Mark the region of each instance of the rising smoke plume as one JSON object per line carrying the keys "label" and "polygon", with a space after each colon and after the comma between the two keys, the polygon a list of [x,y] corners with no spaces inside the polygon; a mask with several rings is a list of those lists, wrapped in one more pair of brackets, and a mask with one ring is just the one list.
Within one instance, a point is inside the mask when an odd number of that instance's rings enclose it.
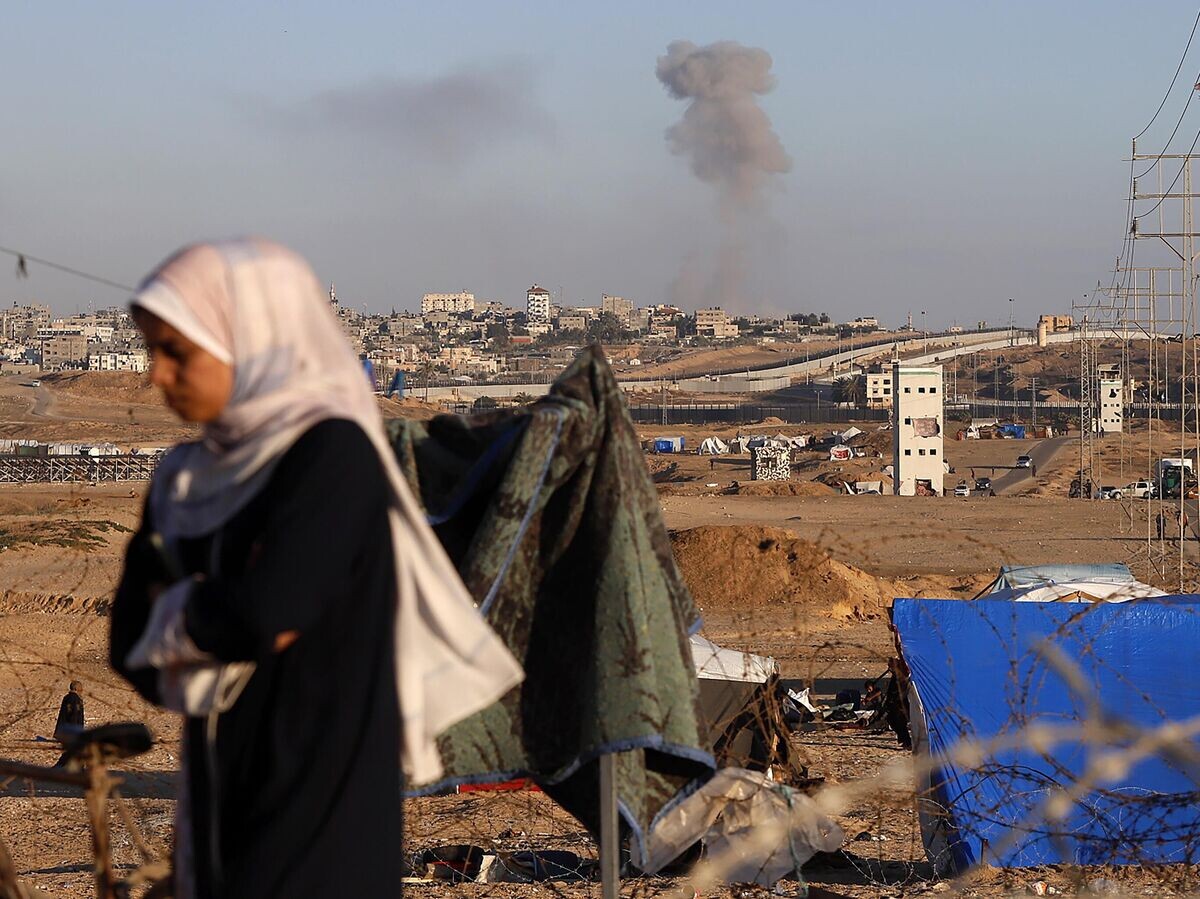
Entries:
{"label": "rising smoke plume", "polygon": [[[722,247],[713,265],[714,271],[703,297],[680,298],[735,305],[743,298],[745,264],[742,254],[754,225],[765,216],[763,189],[772,177],[790,171],[792,162],[756,98],[774,89],[771,54],[727,40],[700,47],[688,41],[674,41],[657,61],[656,75],[674,99],[689,101],[681,120],[666,130],[666,136],[671,152],[688,158],[694,175],[716,186],[724,231]],[[685,274],[672,290],[678,294],[693,277]]]}

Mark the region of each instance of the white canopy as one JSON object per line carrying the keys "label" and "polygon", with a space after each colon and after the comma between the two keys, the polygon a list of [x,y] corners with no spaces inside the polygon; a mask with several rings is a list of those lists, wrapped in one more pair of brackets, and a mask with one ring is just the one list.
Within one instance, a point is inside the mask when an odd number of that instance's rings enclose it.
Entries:
{"label": "white canopy", "polygon": [[728,445],[718,437],[709,437],[702,442],[699,449],[700,454],[715,455],[721,455],[729,453],[730,449]]}
{"label": "white canopy", "polygon": [[778,674],[778,664],[775,659],[720,647],[698,634],[691,636],[690,640],[695,669],[698,678],[704,679],[763,683],[772,675]]}
{"label": "white canopy", "polygon": [[[983,597],[989,599],[1009,598],[1019,602],[1125,602],[1133,599],[1166,596],[1164,592],[1150,585],[1135,581],[1124,583],[1115,583],[1100,581],[1073,581],[998,592]],[[1011,595],[1004,596],[1005,591]]]}

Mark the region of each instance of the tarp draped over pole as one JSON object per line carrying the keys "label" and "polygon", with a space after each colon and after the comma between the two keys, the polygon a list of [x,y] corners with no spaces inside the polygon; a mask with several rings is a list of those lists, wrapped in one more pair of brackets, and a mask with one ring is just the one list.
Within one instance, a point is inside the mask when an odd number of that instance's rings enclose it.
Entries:
{"label": "tarp draped over pole", "polygon": [[[935,767],[921,787],[922,837],[938,870],[962,870],[979,862],[1004,867],[1049,864],[1124,864],[1194,862],[1200,854],[1200,785],[1194,760],[1200,748],[1200,685],[1195,676],[1200,633],[1200,596],[1177,596],[1116,604],[896,599],[892,612],[899,648],[911,674],[910,702],[914,743],[925,745]],[[1132,750],[1136,741],[1174,723],[1184,726],[1184,735],[1142,755]],[[986,747],[1001,740],[1003,748],[960,755],[964,743]],[[1055,728],[1057,740],[1033,740],[1034,728]]]}

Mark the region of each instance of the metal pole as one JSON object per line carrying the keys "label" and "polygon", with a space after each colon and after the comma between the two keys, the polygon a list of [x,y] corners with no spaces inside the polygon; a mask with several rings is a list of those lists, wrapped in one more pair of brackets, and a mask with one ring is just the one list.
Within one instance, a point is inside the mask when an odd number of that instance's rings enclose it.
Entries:
{"label": "metal pole", "polygon": [[619,842],[616,787],[616,754],[602,754],[598,760],[599,770],[600,834],[599,857],[603,899],[617,899],[620,885]]}

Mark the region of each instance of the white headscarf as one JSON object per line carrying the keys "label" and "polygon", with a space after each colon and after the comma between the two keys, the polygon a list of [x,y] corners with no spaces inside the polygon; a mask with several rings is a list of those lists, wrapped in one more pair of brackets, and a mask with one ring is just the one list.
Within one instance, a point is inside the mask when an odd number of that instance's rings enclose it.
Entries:
{"label": "white headscarf", "polygon": [[205,426],[203,440],[178,446],[160,465],[150,492],[150,513],[155,529],[167,540],[208,535],[222,527],[263,488],[280,457],[309,429],[325,419],[346,419],[360,426],[375,447],[390,486],[389,517],[396,568],[395,665],[403,731],[400,759],[413,783],[430,783],[443,771],[434,738],[448,727],[492,703],[523,678],[520,666],[475,609],[470,596],[410,492],[387,440],[379,411],[363,371],[309,266],[298,255],[271,241],[250,239],[187,247],[169,259],[143,282],[131,304],[162,319],[196,344],[234,368],[232,399],[216,421]]}

